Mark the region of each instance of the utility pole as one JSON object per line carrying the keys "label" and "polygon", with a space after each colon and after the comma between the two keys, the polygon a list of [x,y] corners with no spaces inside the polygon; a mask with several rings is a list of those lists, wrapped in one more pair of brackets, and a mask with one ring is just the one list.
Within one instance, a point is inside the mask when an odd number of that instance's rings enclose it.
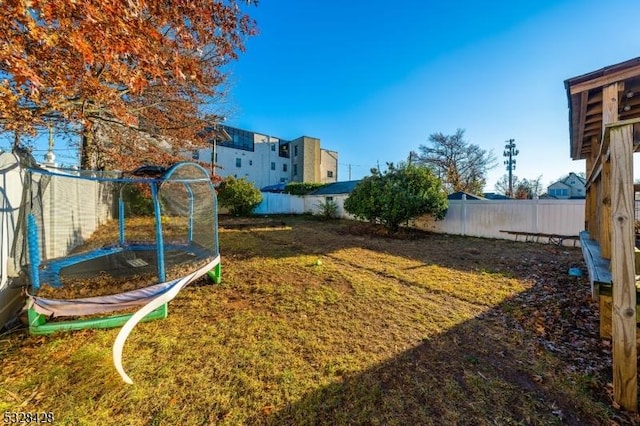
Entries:
{"label": "utility pole", "polygon": [[505,150],[502,155],[507,158],[504,162],[506,166],[508,172],[509,190],[508,197],[511,198],[513,197],[513,175],[512,173],[515,168],[516,161],[514,157],[518,155],[519,151],[516,149],[516,145],[514,139],[509,139],[506,143]]}
{"label": "utility pole", "polygon": [[348,166],[348,174],[349,182],[352,178],[352,166],[359,167],[359,165],[355,165],[350,163],[340,163]]}
{"label": "utility pole", "polygon": [[[221,128],[219,123],[226,121],[226,116],[221,116],[214,115],[210,117],[213,119],[213,139],[211,157],[211,174],[215,176],[216,175],[215,166],[217,162],[217,146],[218,134]],[[228,136],[223,128],[221,132],[225,132],[224,134]]]}
{"label": "utility pole", "polygon": [[217,138],[215,132],[218,130],[214,129],[214,135],[212,148],[211,159],[211,173],[214,177],[216,175],[215,168],[216,158],[216,154]]}
{"label": "utility pole", "polygon": [[48,142],[48,153],[44,156],[45,160],[44,164],[51,167],[57,167],[57,163],[55,161],[55,154],[53,153],[54,145],[53,125],[50,121],[48,124],[48,131],[49,135]]}

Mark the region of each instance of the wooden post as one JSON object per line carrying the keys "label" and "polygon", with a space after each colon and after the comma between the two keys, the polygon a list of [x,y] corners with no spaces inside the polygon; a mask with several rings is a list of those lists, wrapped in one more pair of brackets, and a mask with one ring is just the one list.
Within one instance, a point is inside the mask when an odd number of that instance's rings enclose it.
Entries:
{"label": "wooden post", "polygon": [[[591,232],[592,214],[590,206],[593,195],[590,183],[586,189],[585,196],[585,219],[584,228],[587,232]],[[585,175],[588,181],[591,177],[593,171],[594,163],[592,156],[586,157]],[[593,238],[592,234],[589,235]]]}
{"label": "wooden post", "polygon": [[[593,180],[590,189],[590,198],[589,207],[591,212],[590,221],[590,226],[589,231],[591,238],[597,241],[599,237],[599,202],[598,195],[599,191],[598,189],[601,177]],[[591,145],[592,149],[591,154],[594,165],[596,164],[600,149],[600,140],[596,137],[591,137]],[[592,174],[596,172],[596,170],[592,168]]]}
{"label": "wooden post", "polygon": [[602,240],[603,230],[603,222],[606,219],[603,215],[603,185],[608,185],[610,182],[604,182],[602,174],[594,181],[595,191],[595,213],[596,217],[594,226],[595,230],[594,239],[600,244],[601,256],[606,259],[610,259],[610,251],[609,246],[610,242],[605,242]]}
{"label": "wooden post", "polygon": [[611,268],[612,272],[613,310],[612,314],[613,328],[613,380],[615,401],[627,411],[637,411],[637,360],[636,337],[636,302],[634,236],[633,164],[633,124],[610,128],[611,174],[612,248]]}
{"label": "wooden post", "polygon": [[600,186],[602,191],[601,196],[600,205],[602,221],[600,223],[600,232],[601,252],[602,257],[609,259],[611,259],[611,219],[612,215],[611,200],[611,195],[612,187],[610,183],[611,181],[611,161],[605,160],[603,158],[601,181],[603,184]]}
{"label": "wooden post", "polygon": [[[611,259],[611,193],[613,187],[609,184],[611,177],[611,163],[606,158],[606,151],[602,149],[606,142],[603,139],[600,143],[600,152],[602,164],[602,175],[601,196],[598,202],[601,213],[599,241],[601,248],[601,254],[603,258]],[[618,97],[619,83],[614,83],[603,87],[603,104],[602,119],[603,127],[610,123],[618,121]]]}

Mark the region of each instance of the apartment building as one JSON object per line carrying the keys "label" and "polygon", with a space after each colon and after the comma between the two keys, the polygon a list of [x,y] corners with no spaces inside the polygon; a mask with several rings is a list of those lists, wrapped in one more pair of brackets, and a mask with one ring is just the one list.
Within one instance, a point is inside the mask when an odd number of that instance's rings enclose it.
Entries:
{"label": "apartment building", "polygon": [[303,136],[290,141],[268,135],[223,125],[207,129],[211,148],[204,148],[193,151],[192,158],[215,164],[215,172],[221,176],[233,176],[237,178],[245,178],[253,183],[259,188],[272,185],[290,182],[310,182],[329,183],[337,181],[338,163],[338,152],[321,148],[319,138]]}

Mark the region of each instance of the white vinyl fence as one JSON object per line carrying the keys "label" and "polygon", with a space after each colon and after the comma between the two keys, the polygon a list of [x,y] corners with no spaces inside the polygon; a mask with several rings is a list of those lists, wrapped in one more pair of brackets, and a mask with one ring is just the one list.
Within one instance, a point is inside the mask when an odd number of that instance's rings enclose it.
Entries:
{"label": "white vinyl fence", "polygon": [[318,215],[321,211],[321,204],[325,202],[328,198],[335,202],[338,207],[337,216],[341,218],[353,218],[344,209],[344,201],[347,197],[347,194],[342,194],[330,196],[316,196],[312,195],[298,196],[286,194],[272,193],[262,193],[263,200],[254,211],[255,214],[301,214],[309,213]]}
{"label": "white vinyl fence", "polygon": [[20,169],[17,157],[10,153],[1,153],[0,158],[0,329],[9,321],[21,306],[23,300],[21,288],[12,285],[12,281],[17,275],[19,267],[18,260],[14,259],[12,254],[18,221],[18,216],[22,198],[22,191],[24,176],[24,172]]}
{"label": "white vinyl fence", "polygon": [[[513,233],[523,233],[571,236],[577,236],[584,228],[584,216],[585,200],[569,200],[540,199],[536,200],[449,200],[449,209],[444,220],[436,221],[427,215],[411,222],[411,226],[432,232],[513,240],[518,236]],[[263,201],[254,212],[258,214],[285,214],[320,213],[319,204],[325,201],[328,197],[310,195],[302,197],[282,194],[263,193]],[[338,205],[338,216],[342,218],[352,218],[343,208],[346,193],[329,197]],[[575,244],[571,239],[564,244]],[[543,238],[539,242],[546,242]],[[518,239],[524,239],[521,235]]]}
{"label": "white vinyl fence", "polygon": [[[112,184],[73,177],[66,177],[59,175],[51,178],[42,196],[44,229],[39,230],[45,242],[41,255],[44,260],[67,255],[73,248],[81,244],[92,235],[97,228],[108,220],[114,218],[115,210],[112,188]],[[42,179],[41,175],[35,174],[34,179]]]}
{"label": "white vinyl fence", "polygon": [[428,216],[422,217],[415,221],[413,225],[417,228],[442,233],[504,239],[516,239],[516,233],[545,234],[549,235],[576,236],[584,229],[584,216],[585,200],[565,200],[544,199],[540,200],[450,200],[447,214],[445,219],[441,221],[435,221]]}
{"label": "white vinyl fence", "polygon": [[[94,181],[70,177],[66,178],[52,177],[45,187],[42,197],[42,212],[44,228],[39,230],[44,241],[45,250],[41,254],[43,259],[63,256],[91,235],[99,225],[113,217],[113,200],[107,186]],[[29,176],[20,166],[17,157],[13,154],[3,152],[0,156],[0,328],[6,324],[22,306],[24,299],[22,289],[15,284],[20,268],[20,260],[13,257],[13,248],[25,244],[25,241],[17,241],[18,221],[24,186]],[[45,178],[40,174],[34,174],[34,184]]]}
{"label": "white vinyl fence", "polygon": [[303,197],[288,195],[290,194],[270,193],[263,192],[262,195],[262,202],[254,210],[254,214],[301,214],[305,213],[305,201]]}

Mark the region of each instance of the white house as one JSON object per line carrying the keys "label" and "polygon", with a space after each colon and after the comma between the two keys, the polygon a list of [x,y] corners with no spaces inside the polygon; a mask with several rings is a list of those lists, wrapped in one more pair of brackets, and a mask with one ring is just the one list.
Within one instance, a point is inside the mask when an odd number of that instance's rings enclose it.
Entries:
{"label": "white house", "polygon": [[337,182],[338,160],[338,152],[320,148],[320,139],[304,136],[289,141],[267,135],[219,124],[218,128],[208,129],[212,147],[194,150],[191,157],[200,161],[212,163],[212,169],[222,177],[233,176],[237,178],[245,178],[255,184],[258,188],[292,181],[328,183]]}
{"label": "white house", "polygon": [[547,187],[547,194],[551,197],[559,199],[576,199],[585,198],[585,187],[586,183],[585,179],[572,172],[563,179],[553,183]]}

